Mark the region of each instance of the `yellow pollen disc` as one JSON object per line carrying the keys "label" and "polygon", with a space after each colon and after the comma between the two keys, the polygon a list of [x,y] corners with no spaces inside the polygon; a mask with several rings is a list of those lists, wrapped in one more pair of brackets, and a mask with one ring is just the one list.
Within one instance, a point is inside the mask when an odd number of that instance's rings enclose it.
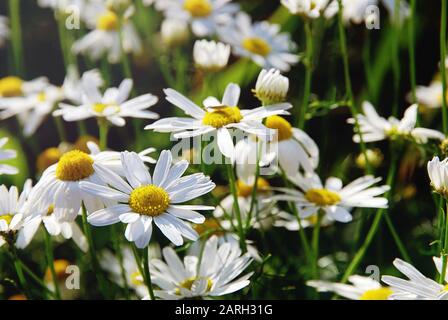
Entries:
{"label": "yellow pollen disc", "polygon": [[137,286],[144,285],[144,283],[141,275],[139,271],[136,271],[132,273],[130,277],[131,279],[131,283]]}
{"label": "yellow pollen disc", "polygon": [[285,119],[280,116],[274,115],[266,118],[265,124],[268,128],[272,129],[277,130],[277,137],[278,141],[287,140],[291,138],[293,134],[292,131],[292,127],[290,123]]}
{"label": "yellow pollen disc", "polygon": [[[179,284],[179,287],[185,288],[186,289],[191,290],[194,283],[198,278],[194,277],[192,277],[185,280]],[[207,282],[207,287],[206,292],[210,291],[212,287],[213,283],[211,279],[210,278],[206,278]],[[178,296],[179,295],[181,294],[180,289],[176,287],[175,292]]]}
{"label": "yellow pollen disc", "polygon": [[114,111],[117,112],[120,110],[118,106],[116,105],[105,104],[101,103],[98,103],[93,105],[93,110],[96,112],[101,114],[104,113],[105,109],[110,107],[114,107]]}
{"label": "yellow pollen disc", "polygon": [[318,220],[318,215],[316,214],[314,214],[306,218],[306,219],[310,224],[314,226],[315,225],[317,224]]}
{"label": "yellow pollen disc", "polygon": [[305,194],[305,198],[310,202],[314,203],[319,206],[330,206],[336,204],[341,200],[340,196],[336,193],[332,191],[325,189],[309,189]]}
{"label": "yellow pollen disc", "polygon": [[42,102],[46,101],[47,98],[45,92],[40,92],[37,96],[37,100],[40,102]]}
{"label": "yellow pollen disc", "polygon": [[142,186],[135,189],[131,192],[129,200],[129,205],[133,211],[140,214],[154,217],[163,214],[169,206],[170,202],[169,196],[167,192],[162,188],[154,185],[145,185],[147,186]]}
{"label": "yellow pollen disc", "polygon": [[383,288],[369,290],[363,293],[361,297],[360,296],[360,300],[387,300],[388,298],[393,292],[390,288],[386,287],[381,287]]}
{"label": "yellow pollen disc", "polygon": [[78,181],[86,178],[90,176],[94,173],[93,163],[94,163],[93,159],[87,154],[81,151],[77,150],[73,150],[64,154],[60,159],[57,165],[56,170],[56,176],[59,180],[68,181]]}
{"label": "yellow pollen disc", "polygon": [[54,211],[54,206],[52,203],[48,208],[47,212],[47,216],[51,215]]}
{"label": "yellow pollen disc", "polygon": [[[252,194],[253,189],[253,185],[248,185],[244,182],[242,180],[238,180],[237,182],[237,186],[238,196],[245,197],[250,197]],[[270,186],[268,181],[265,179],[260,177],[257,181],[257,192],[262,193],[260,192],[267,191],[268,191]]]}
{"label": "yellow pollen disc", "polygon": [[220,128],[227,125],[232,123],[236,123],[240,122],[243,118],[240,111],[238,107],[234,106],[235,107],[223,106],[224,107],[215,108],[211,111],[207,111],[203,119],[202,123],[205,125],[209,125],[216,128]]}
{"label": "yellow pollen disc", "polygon": [[257,37],[250,37],[252,38],[247,38],[243,40],[242,44],[245,49],[250,52],[264,57],[268,55],[271,51],[271,47],[270,46],[264,39]]}
{"label": "yellow pollen disc", "polygon": [[13,97],[20,96],[23,94],[22,89],[23,80],[17,77],[13,76],[9,76],[4,78],[0,79],[0,96],[3,97]]}
{"label": "yellow pollen disc", "polygon": [[207,218],[204,223],[195,225],[194,226],[195,231],[200,235],[204,234],[206,231],[209,236],[214,235],[218,236],[223,236],[225,233],[223,229],[221,227],[216,219],[212,218]]}
{"label": "yellow pollen disc", "polygon": [[113,31],[117,29],[119,21],[118,22],[118,17],[115,13],[111,11],[107,11],[107,12],[100,16],[97,21],[97,29],[108,31]]}
{"label": "yellow pollen disc", "polygon": [[58,162],[62,155],[62,153],[58,148],[54,147],[45,150],[38,156],[36,166],[38,170],[38,172],[42,172],[50,166]]}
{"label": "yellow pollen disc", "polygon": [[210,0],[185,0],[183,7],[187,11],[194,17],[205,17],[209,16],[212,11],[212,6],[209,1]]}
{"label": "yellow pollen disc", "polygon": [[[69,275],[66,273],[67,267],[71,264],[66,260],[62,259],[58,259],[54,261],[54,267],[57,279],[59,280],[63,280]],[[45,275],[45,281],[47,282],[51,282],[52,280],[52,274],[50,268],[47,268]]]}
{"label": "yellow pollen disc", "polygon": [[0,220],[5,220],[8,226],[11,223],[13,216],[9,214],[4,214],[6,215],[0,215]]}

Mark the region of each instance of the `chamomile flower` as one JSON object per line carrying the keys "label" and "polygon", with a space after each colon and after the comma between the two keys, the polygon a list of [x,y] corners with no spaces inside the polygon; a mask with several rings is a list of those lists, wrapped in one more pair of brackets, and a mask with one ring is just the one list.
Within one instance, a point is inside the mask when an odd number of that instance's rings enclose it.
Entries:
{"label": "chamomile flower", "polygon": [[229,59],[230,53],[230,46],[219,42],[203,40],[197,40],[194,45],[193,52],[193,56],[196,67],[206,72],[216,72],[221,70],[226,67]]}
{"label": "chamomile flower", "polygon": [[287,8],[291,13],[291,14],[303,16],[308,18],[312,18],[312,19],[320,17],[328,3],[328,0],[281,0],[281,4]]}
{"label": "chamomile flower", "polygon": [[48,79],[45,77],[41,77],[34,79],[30,81],[26,81],[18,77],[14,76],[8,76],[0,79],[0,107],[12,101],[8,98],[19,98],[31,95],[37,93],[42,92],[47,85],[48,87]]}
{"label": "chamomile flower", "polygon": [[[134,255],[131,249],[127,246],[122,246],[121,253],[127,286],[135,291],[136,295],[141,299],[148,295],[148,288],[144,282]],[[100,264],[103,269],[108,272],[112,281],[122,287],[126,286],[125,285],[120,263],[116,253],[115,254],[109,251],[105,251],[101,253],[100,260]],[[149,250],[148,257],[155,258],[161,258],[160,246],[156,245],[149,246],[144,250]]]}
{"label": "chamomile flower", "polygon": [[[398,258],[393,261],[394,266],[410,280],[407,280],[392,276],[382,276],[381,280],[390,286],[394,293],[389,298],[392,300],[448,300],[448,295],[447,285],[448,279],[448,275],[446,275],[442,285],[432,279],[425,276],[412,265]],[[433,260],[437,270],[440,274],[442,270],[442,261],[439,257],[434,257]]]}
{"label": "chamomile flower", "polygon": [[[0,161],[13,159],[16,158],[17,154],[15,150],[5,149],[7,150],[2,150],[3,147],[7,144],[8,140],[8,138],[4,137],[0,139]],[[19,173],[18,169],[10,165],[6,164],[0,163],[0,175],[5,174],[11,175]]]}
{"label": "chamomile flower", "polygon": [[447,198],[448,194],[448,158],[440,161],[438,157],[434,157],[432,160],[427,163],[427,169],[430,180],[431,185],[434,191]]}
{"label": "chamomile flower", "polygon": [[210,192],[216,185],[201,173],[181,177],[188,167],[188,161],[182,161],[172,164],[172,156],[170,151],[164,150],[161,154],[155,167],[152,178],[143,162],[138,155],[132,152],[124,152],[120,154],[126,180],[99,164],[93,164],[94,169],[102,173],[101,178],[108,183],[107,187],[89,182],[81,183],[82,189],[89,193],[94,197],[101,198],[118,202],[118,204],[108,206],[89,215],[88,222],[95,226],[102,226],[114,224],[120,222],[127,224],[125,236],[129,241],[134,242],[139,249],[147,246],[151,238],[153,222],[169,240],[178,246],[183,244],[183,236],[191,240],[197,240],[197,233],[187,224],[182,219],[188,220],[194,223],[203,223],[205,218],[195,210],[213,210],[214,207],[199,205],[182,205],[181,203],[189,201]]}
{"label": "chamomile flower", "polygon": [[188,40],[189,36],[189,31],[187,22],[180,21],[173,19],[166,19],[162,21],[160,33],[163,44],[168,48],[173,47],[180,45],[184,43]]}
{"label": "chamomile flower", "polygon": [[151,94],[147,94],[128,100],[133,84],[131,79],[124,79],[118,88],[108,88],[103,95],[95,84],[95,79],[89,76],[82,79],[83,94],[83,102],[80,106],[76,106],[60,103],[60,108],[53,113],[54,116],[62,116],[65,121],[78,121],[93,117],[100,119],[105,119],[117,126],[124,126],[126,122],[124,118],[129,117],[145,119],[157,119],[158,115],[153,112],[145,110],[159,101],[157,97]]}
{"label": "chamomile flower", "polygon": [[162,289],[153,291],[157,297],[168,300],[176,300],[188,298],[207,297],[221,296],[235,292],[249,285],[252,273],[249,273],[237,279],[236,278],[251,264],[251,259],[247,253],[243,255],[238,244],[224,243],[218,246],[218,237],[212,236],[205,244],[201,260],[199,255],[187,255],[182,262],[175,251],[169,247],[165,247],[162,252],[165,261],[155,259],[151,260],[151,266],[150,270],[153,283]]}
{"label": "chamomile flower", "polygon": [[[417,104],[412,105],[405,111],[403,119],[399,120],[394,117],[387,119],[380,117],[373,106],[368,102],[364,102],[362,107],[364,114],[357,115],[359,125],[362,136],[363,142],[372,142],[386,140],[407,139],[411,139],[417,143],[422,144],[426,143],[430,139],[442,140],[445,138],[444,134],[438,131],[430,129],[418,127],[416,129],[416,123],[418,108]],[[353,142],[360,143],[360,138],[359,134],[355,134],[353,138]],[[353,118],[347,121],[352,124],[356,123]]]}
{"label": "chamomile flower", "polygon": [[25,218],[23,224],[23,229],[26,235],[24,241],[24,245],[27,246],[31,241],[38,230],[40,225],[43,224],[47,232],[54,237],[62,235],[65,240],[72,239],[80,249],[85,253],[88,249],[88,245],[87,240],[77,223],[73,217],[66,217],[56,216],[54,213],[54,206],[50,204],[49,208],[41,207],[40,213],[34,209],[31,215]]}
{"label": "chamomile flower", "polygon": [[[231,0],[169,0],[166,4],[159,8],[163,10],[166,17],[170,19],[175,19],[178,21],[186,21],[191,24],[191,28],[194,34],[199,37],[202,37],[215,34],[220,27],[231,20],[233,14],[239,11],[239,5],[231,2]],[[164,1],[156,1],[160,3]]]}
{"label": "chamomile flower", "polygon": [[233,51],[236,55],[249,58],[260,66],[267,69],[272,67],[284,72],[289,71],[292,65],[296,64],[299,60],[298,56],[290,52],[296,46],[290,39],[289,35],[285,33],[280,33],[280,26],[271,24],[266,21],[252,23],[251,19],[247,14],[240,12],[233,22],[218,30],[219,35],[222,41],[229,44],[233,47]]}
{"label": "chamomile flower", "polygon": [[119,160],[120,155],[118,152],[106,151],[100,152],[98,146],[93,143],[87,143],[91,152],[92,153],[88,154],[79,150],[73,150],[65,153],[57,163],[47,168],[43,173],[39,181],[34,188],[30,196],[32,205],[37,208],[35,211],[40,216],[42,212],[53,206],[53,210],[52,214],[60,221],[65,221],[70,222],[74,221],[80,211],[82,203],[89,213],[93,212],[104,207],[104,203],[108,202],[83,191],[80,187],[81,181],[88,181],[104,186],[105,184],[101,179],[95,165],[100,163],[102,168],[107,168],[122,173],[122,169]]}
{"label": "chamomile flower", "polygon": [[80,78],[76,67],[72,66],[69,66],[66,77],[65,78],[62,87],[64,94],[64,98],[72,102],[72,103],[80,105],[83,104],[83,96],[84,94],[83,85],[89,86],[89,88],[101,88],[104,84],[101,74],[98,69],[94,69],[84,72]]}
{"label": "chamomile flower", "polygon": [[132,5],[124,14],[124,22],[121,27],[119,14],[107,7],[104,2],[95,1],[97,2],[90,2],[83,13],[88,27],[91,31],[73,44],[72,51],[76,54],[82,53],[88,55],[92,60],[97,60],[106,55],[109,63],[118,63],[122,57],[123,53],[130,53],[139,54],[143,51],[141,41],[133,22],[126,18],[132,13]]}
{"label": "chamomile flower", "polygon": [[[415,91],[416,99],[417,103],[418,103],[425,107],[433,109],[442,107],[443,89],[442,84],[440,80],[434,80],[427,86],[417,86]],[[410,94],[408,97],[411,98]]]}
{"label": "chamomile flower", "polygon": [[30,193],[32,189],[32,184],[31,180],[27,180],[24,185],[21,193],[19,194],[17,186],[13,186],[8,189],[5,185],[0,185],[0,247],[6,243],[10,245],[14,245],[19,248],[24,248],[26,244],[27,233],[22,229],[23,225],[23,217],[27,214],[26,205]]}
{"label": "chamomile flower", "polygon": [[366,208],[387,208],[388,204],[388,200],[384,197],[379,196],[390,190],[389,186],[384,185],[377,187],[371,187],[382,179],[371,176],[365,176],[357,179],[345,186],[339,178],[331,177],[327,179],[324,185],[316,174],[307,174],[304,176],[299,174],[289,179],[301,190],[283,189],[284,194],[275,196],[274,199],[279,200],[293,201],[297,205],[300,218],[306,218],[318,213],[319,209],[326,213],[327,219],[346,223],[352,220],[350,209],[355,207]]}
{"label": "chamomile flower", "polygon": [[23,126],[23,132],[25,136],[30,136],[36,132],[36,131],[48,115],[52,112],[54,108],[64,97],[63,92],[61,88],[50,84],[48,84],[39,91],[30,93],[22,97],[12,98],[4,98],[0,100],[0,121],[14,116],[18,116],[19,121]]}
{"label": "chamomile flower", "polygon": [[9,38],[10,32],[8,24],[8,18],[4,16],[0,16],[0,48],[4,46],[6,42],[7,39]]}
{"label": "chamomile flower", "polygon": [[227,86],[221,102],[214,97],[207,98],[203,102],[205,110],[201,108],[193,102],[178,92],[172,89],[165,89],[166,99],[181,109],[193,118],[186,117],[182,118],[176,117],[161,119],[152,124],[145,127],[145,129],[153,129],[159,132],[175,132],[174,138],[188,138],[208,134],[213,132],[217,132],[217,142],[219,149],[224,156],[232,159],[234,155],[234,144],[229,129],[237,129],[249,134],[253,134],[263,139],[269,138],[273,135],[273,131],[265,127],[260,121],[268,116],[282,114],[289,114],[286,110],[292,107],[289,103],[284,103],[260,107],[250,110],[241,110],[238,106],[240,94],[240,87],[232,83]]}
{"label": "chamomile flower", "polygon": [[[318,222],[318,215],[317,213],[306,218],[300,218],[300,224],[296,216],[284,211],[279,210],[275,217],[273,224],[274,227],[279,227],[284,228],[289,231],[297,231],[301,228],[306,228],[315,226]],[[326,215],[320,218],[319,223],[321,227],[325,227],[333,224],[334,220],[330,220]]]}
{"label": "chamomile flower", "polygon": [[260,73],[257,79],[255,89],[252,90],[254,95],[261,101],[263,105],[269,105],[269,104],[285,102],[289,87],[289,79],[286,77],[281,75],[279,70],[272,68],[268,70],[263,69]]}
{"label": "chamomile flower", "polygon": [[303,131],[297,128],[295,128],[284,118],[277,115],[266,117],[265,125],[276,132],[274,139],[270,143],[272,145],[267,148],[270,150],[277,150],[277,155],[279,166],[288,175],[295,175],[301,167],[306,172],[311,172],[317,168],[319,160],[319,150],[314,140]]}
{"label": "chamomile flower", "polygon": [[356,275],[352,275],[348,279],[352,284],[335,283],[317,280],[308,281],[307,285],[317,289],[320,292],[333,292],[345,298],[352,300],[388,300],[393,293],[392,289],[388,287],[382,286],[380,282],[370,277]]}

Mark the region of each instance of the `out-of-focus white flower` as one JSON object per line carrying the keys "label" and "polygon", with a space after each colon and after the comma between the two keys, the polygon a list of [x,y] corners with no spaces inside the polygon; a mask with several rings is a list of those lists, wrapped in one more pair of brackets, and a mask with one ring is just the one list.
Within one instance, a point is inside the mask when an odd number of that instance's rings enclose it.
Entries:
{"label": "out-of-focus white flower", "polygon": [[427,163],[427,169],[430,180],[431,185],[435,192],[440,194],[445,197],[448,197],[448,158],[440,161],[438,157],[434,157],[432,160]]}
{"label": "out-of-focus white flower", "polygon": [[161,38],[164,45],[168,47],[171,47],[183,44],[188,40],[190,32],[189,31],[187,22],[183,21],[179,21],[174,19],[166,19],[162,21],[161,30]]}
{"label": "out-of-focus white flower", "polygon": [[325,8],[328,3],[328,0],[281,0],[282,5],[284,5],[292,14],[304,16],[310,18],[316,18],[320,17]]}
{"label": "out-of-focus white flower", "polygon": [[[13,159],[16,158],[17,154],[15,150],[11,150],[7,149],[8,150],[2,150],[2,149],[6,144],[8,142],[8,138],[4,137],[0,139],[0,161]],[[16,174],[20,171],[15,167],[6,164],[0,163],[0,175],[5,174],[11,175]]]}
{"label": "out-of-focus white flower", "polygon": [[[427,86],[417,86],[415,91],[417,103],[423,105],[424,107],[435,108],[439,108],[442,106],[443,90],[442,83],[438,80],[434,80]],[[410,100],[412,96],[408,95],[408,100]]]}
{"label": "out-of-focus white flower", "polygon": [[[110,63],[118,63],[122,57],[123,52],[139,54],[142,52],[142,45],[141,40],[132,22],[128,19],[124,19],[123,25],[120,26],[120,18],[117,13],[107,8],[104,3],[96,1],[89,3],[84,12],[84,18],[88,27],[91,31],[82,38],[76,41],[73,45],[72,49],[75,54],[81,53],[86,54],[95,61],[106,55]],[[130,9],[124,15],[130,14]]]}
{"label": "out-of-focus white flower", "polygon": [[388,204],[388,200],[384,197],[379,197],[391,188],[386,185],[376,187],[372,187],[382,179],[371,176],[365,176],[355,180],[344,187],[340,179],[333,177],[327,179],[324,186],[319,177],[315,174],[307,174],[303,176],[299,174],[295,176],[289,178],[301,190],[285,189],[281,190],[285,193],[274,196],[272,200],[278,200],[293,201],[296,205],[301,218],[306,218],[316,214],[320,210],[324,211],[328,219],[346,223],[352,221],[352,216],[349,211],[354,207],[369,208],[387,208]]}
{"label": "out-of-focus white flower", "polygon": [[53,112],[53,116],[62,116],[65,121],[76,121],[94,117],[99,119],[104,118],[116,126],[124,126],[126,123],[124,117],[130,117],[142,119],[158,119],[158,114],[145,110],[159,101],[157,97],[151,94],[147,94],[139,96],[130,100],[127,100],[132,89],[133,83],[131,79],[124,79],[118,88],[108,88],[103,95],[101,93],[95,82],[95,78],[89,76],[82,79],[83,99],[82,104],[78,106],[69,105],[64,103],[59,104],[60,109]]}
{"label": "out-of-focus white flower", "polygon": [[229,58],[231,49],[230,46],[219,42],[203,40],[197,40],[194,45],[193,52],[194,61],[196,66],[201,69],[207,72],[216,72],[221,70],[227,65]]}
{"label": "out-of-focus white flower", "polygon": [[175,19],[178,21],[185,21],[191,24],[192,31],[197,37],[202,37],[215,34],[221,26],[222,26],[232,20],[232,15],[239,11],[239,5],[231,2],[231,0],[170,0],[166,1],[166,4],[161,4],[160,0],[155,2],[159,10],[163,10],[165,16],[170,19]]}
{"label": "out-of-focus white flower", "polygon": [[296,46],[291,40],[289,34],[284,33],[280,33],[280,26],[271,24],[266,21],[252,23],[250,16],[244,13],[240,12],[232,23],[228,23],[225,27],[219,29],[218,33],[222,41],[231,45],[235,54],[239,56],[247,57],[263,68],[269,68],[273,67],[283,71],[289,71],[291,67],[299,61],[299,57],[291,52]]}
{"label": "out-of-focus white flower", "polygon": [[[445,275],[445,279],[443,279],[443,284],[438,283],[432,279],[425,276],[412,265],[400,259],[396,258],[393,263],[395,267],[410,280],[407,280],[392,276],[382,276],[381,280],[390,286],[394,293],[388,298],[392,300],[448,300],[448,291],[446,285],[448,281],[448,274]],[[440,275],[442,271],[442,259],[434,256],[433,260]]]}
{"label": "out-of-focus white flower", "polygon": [[260,73],[257,79],[255,89],[252,90],[255,96],[265,105],[276,103],[284,102],[289,88],[289,79],[286,77],[281,75],[279,70],[272,68],[268,70],[263,69]]}
{"label": "out-of-focus white flower", "polygon": [[229,129],[237,129],[258,136],[263,139],[271,138],[274,132],[263,125],[260,120],[272,115],[283,114],[288,114],[287,110],[293,107],[287,103],[265,106],[249,110],[240,110],[238,104],[241,90],[238,85],[231,83],[227,87],[221,101],[214,97],[209,97],[203,101],[206,110],[201,108],[193,102],[178,92],[172,89],[165,89],[166,99],[184,111],[190,118],[171,117],[159,120],[152,124],[145,127],[145,129],[153,129],[160,132],[175,132],[175,138],[187,138],[194,137],[216,132],[217,134],[217,142],[219,149],[223,155],[231,159],[234,157],[234,143],[230,133]]}
{"label": "out-of-focus white flower", "polygon": [[335,283],[317,280],[308,281],[307,285],[317,289],[320,292],[333,292],[345,298],[352,300],[388,300],[393,293],[391,288],[382,286],[381,283],[370,277],[355,275],[351,275],[348,280],[353,284]]}
{"label": "out-of-focus white flower", "polygon": [[251,258],[247,253],[243,255],[237,243],[224,243],[218,246],[218,237],[212,236],[205,244],[201,260],[199,255],[187,255],[182,262],[174,250],[169,247],[163,248],[163,255],[165,262],[157,259],[151,260],[151,276],[154,283],[162,289],[154,291],[155,295],[162,299],[173,300],[198,297],[221,296],[235,292],[249,285],[252,272],[235,280],[251,263]]}
{"label": "out-of-focus white flower", "polygon": [[[364,114],[357,115],[357,118],[362,136],[363,142],[372,142],[384,140],[392,140],[409,138],[420,144],[425,144],[430,139],[442,140],[446,137],[444,134],[438,131],[430,129],[418,127],[416,129],[416,123],[418,108],[417,104],[412,105],[405,111],[404,116],[400,121],[394,117],[390,117],[387,119],[380,117],[373,106],[368,102],[364,102],[362,107]],[[353,141],[357,143],[361,142],[359,134],[355,134],[353,137]],[[355,120],[353,118],[348,120],[349,123],[354,124]]]}
{"label": "out-of-focus white flower", "polygon": [[81,182],[81,188],[93,197],[118,202],[103,209],[96,211],[89,215],[88,222],[95,226],[105,226],[121,222],[127,224],[125,235],[128,241],[134,242],[138,248],[144,248],[150,243],[153,222],[169,240],[178,246],[184,243],[182,236],[195,241],[199,236],[183,219],[196,223],[204,223],[205,217],[196,211],[207,210],[213,210],[214,207],[199,205],[183,205],[182,203],[199,197],[213,190],[215,185],[208,177],[201,173],[181,177],[188,167],[188,162],[184,160],[173,164],[171,151],[163,150],[155,167],[153,177],[149,174],[148,170],[138,155],[133,152],[121,152],[121,161],[127,182],[115,173],[99,165],[94,165],[97,171],[102,172],[100,176],[102,180],[107,182],[108,187],[90,182]]}
{"label": "out-of-focus white flower", "polygon": [[63,13],[70,9],[75,8],[76,8],[77,11],[81,13],[85,8],[89,0],[38,0],[37,2],[40,7],[47,8],[51,8],[51,9],[59,11]]}
{"label": "out-of-focus white flower", "polygon": [[0,16],[0,48],[4,46],[6,42],[6,41],[9,37],[10,34],[10,30],[8,24],[8,18],[4,16]]}
{"label": "out-of-focus white flower", "polygon": [[104,84],[101,74],[97,69],[90,70],[83,73],[81,78],[80,78],[76,67],[70,65],[68,68],[67,74],[64,80],[62,87],[64,94],[64,98],[69,100],[73,103],[81,105],[83,101],[82,99],[84,94],[83,87],[83,83],[87,84],[93,88],[101,88]]}

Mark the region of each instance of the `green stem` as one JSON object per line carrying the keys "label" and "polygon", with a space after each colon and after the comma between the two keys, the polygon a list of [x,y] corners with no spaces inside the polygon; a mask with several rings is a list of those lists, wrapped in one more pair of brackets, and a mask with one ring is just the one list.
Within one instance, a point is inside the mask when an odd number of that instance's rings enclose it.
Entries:
{"label": "green stem", "polygon": [[312,239],[313,259],[313,275],[314,279],[319,279],[318,268],[319,248],[319,244],[320,232],[321,226],[322,216],[321,212],[317,212],[317,221],[315,225],[314,224]]}
{"label": "green stem", "polygon": [[20,14],[20,0],[9,0],[9,12],[11,27],[11,41],[14,59],[14,63],[15,69],[16,74],[22,77],[24,76],[24,63],[22,35],[21,19]]}
{"label": "green stem", "polygon": [[442,4],[441,12],[441,16],[440,39],[440,63],[442,87],[443,88],[442,99],[443,124],[443,131],[446,136],[448,133],[448,129],[447,96],[447,87],[446,68],[445,64],[446,54],[446,40],[447,18],[447,0],[441,0],[441,6]]}
{"label": "green stem", "polygon": [[57,300],[61,300],[61,297],[59,287],[58,280],[54,266],[54,262],[53,249],[51,238],[51,237],[46,229],[45,232],[45,243],[46,255],[48,267],[50,270],[54,287],[55,295],[55,296]]}
{"label": "green stem", "polygon": [[250,222],[251,224],[253,210],[254,210],[257,198],[258,181],[260,174],[260,161],[262,148],[259,144],[257,139],[257,149],[256,162],[256,166],[254,182],[252,188],[251,199],[249,211],[247,215],[246,222],[246,228],[247,230],[250,226]]}
{"label": "green stem", "polygon": [[403,257],[406,262],[412,263],[412,261],[403,243],[396,230],[388,213],[387,212],[384,216],[387,225],[390,232],[399,251],[401,256]]}
{"label": "green stem", "polygon": [[400,55],[399,57],[400,49],[400,32],[401,34],[400,12],[399,8],[400,4],[400,0],[395,0],[394,9],[394,20],[393,25],[395,39],[394,44],[394,48],[392,58],[392,65],[394,81],[394,99],[392,107],[392,115],[397,117],[399,104],[400,76]]}
{"label": "green stem", "polygon": [[308,19],[305,22],[306,46],[306,51],[305,72],[304,93],[302,102],[301,107],[299,112],[298,127],[302,130],[305,124],[305,119],[307,112],[311,90],[312,75],[313,65],[313,36],[312,32],[311,23]]}
{"label": "green stem", "polygon": [[10,247],[10,250],[13,257],[14,266],[19,280],[20,286],[23,291],[23,292],[27,298],[31,298],[30,297],[26,280],[23,273],[22,264],[18,256],[17,251],[13,243]]}
{"label": "green stem", "polygon": [[82,206],[82,220],[84,232],[87,238],[89,246],[89,252],[93,271],[95,274],[99,287],[100,292],[107,297],[106,290],[105,280],[103,274],[100,269],[95,248],[93,241],[93,238],[90,226],[87,220],[87,212],[83,203]]}
{"label": "green stem", "polygon": [[238,232],[240,240],[240,246],[244,253],[248,251],[247,250],[244,232],[244,227],[242,221],[241,213],[238,200],[238,196],[236,186],[236,181],[232,164],[226,164],[228,177],[229,181],[229,187],[230,187],[234,202],[233,205],[234,211],[236,215],[238,226]]}
{"label": "green stem", "polygon": [[120,226],[116,225],[113,225],[111,229],[114,247],[120,266],[120,270],[123,283],[125,291],[125,296],[128,301],[130,298],[130,292],[126,275],[126,272],[123,261],[123,257],[120,244],[119,232],[120,231],[116,229]]}
{"label": "green stem", "polygon": [[143,248],[143,267],[145,275],[146,284],[148,289],[151,300],[156,300],[153,289],[149,267],[149,248],[145,248],[144,250]]}
{"label": "green stem", "polygon": [[410,0],[411,14],[409,21],[408,31],[409,51],[409,57],[410,75],[411,91],[412,103],[416,103],[416,68],[415,63],[416,59],[415,50],[415,32],[416,10],[416,0]]}
{"label": "green stem", "polygon": [[445,220],[444,235],[442,233],[440,237],[442,240],[442,236],[444,238],[442,246],[443,246],[443,248],[441,252],[442,262],[442,268],[441,273],[439,279],[439,283],[444,283],[446,274],[447,263],[448,237],[448,202],[444,201],[446,202],[444,220]]}
{"label": "green stem", "polygon": [[56,126],[56,127],[60,141],[63,142],[67,141],[64,125],[62,118],[58,116],[56,117],[54,116],[52,117]]}
{"label": "green stem", "polygon": [[107,139],[109,128],[109,126],[106,119],[104,118],[99,118],[98,121],[99,132],[100,144],[100,149],[104,151],[105,150],[107,149]]}

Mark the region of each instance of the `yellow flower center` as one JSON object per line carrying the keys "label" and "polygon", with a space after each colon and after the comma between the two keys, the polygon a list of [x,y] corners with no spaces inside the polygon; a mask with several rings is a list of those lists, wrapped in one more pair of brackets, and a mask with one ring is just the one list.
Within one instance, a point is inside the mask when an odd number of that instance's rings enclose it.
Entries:
{"label": "yellow flower center", "polygon": [[115,13],[111,11],[107,11],[98,18],[97,23],[97,29],[108,31],[113,31],[117,29],[119,21],[118,22],[118,17]]}
{"label": "yellow flower center", "polygon": [[146,185],[137,188],[132,191],[130,195],[129,201],[129,205],[133,211],[140,214],[154,217],[163,214],[168,207],[169,207],[170,201],[168,193],[162,188],[154,185]]}
{"label": "yellow flower center", "polygon": [[330,206],[336,204],[341,200],[340,196],[336,193],[332,191],[325,189],[310,189],[305,193],[305,197],[308,201],[313,203],[319,206]]}
{"label": "yellow flower center", "polygon": [[[179,284],[179,287],[191,290],[194,283],[198,278],[194,277],[192,277],[185,280]],[[207,287],[206,292],[210,291],[212,287],[213,283],[211,279],[210,278],[206,278],[207,282]],[[175,294],[179,295],[181,294],[180,289],[181,288],[176,288],[175,290]]]}
{"label": "yellow flower center", "polygon": [[53,214],[54,210],[54,205],[52,204],[48,207],[47,212],[47,216],[51,216],[49,215]]}
{"label": "yellow flower center", "polygon": [[132,273],[130,277],[131,279],[131,283],[136,286],[144,285],[144,283],[141,275],[139,271],[136,271]]}
{"label": "yellow flower center", "polygon": [[37,96],[37,100],[40,102],[42,102],[46,101],[47,98],[45,92],[40,92]]}
{"label": "yellow flower center", "polygon": [[274,115],[267,117],[267,118],[265,122],[266,127],[267,127],[271,129],[277,130],[277,137],[278,141],[287,140],[291,138],[293,134],[292,131],[292,127],[290,123],[285,119],[280,116]]}
{"label": "yellow flower center", "polygon": [[[252,195],[253,189],[253,185],[249,185],[242,181],[243,180],[238,180],[237,182],[237,186],[238,196],[245,197],[249,197]],[[270,186],[268,181],[265,179],[260,177],[257,181],[257,193],[268,191]]]}
{"label": "yellow flower center", "polygon": [[45,150],[38,156],[36,166],[38,170],[38,172],[42,172],[50,166],[58,162],[62,155],[62,153],[58,148],[54,147]]}
{"label": "yellow flower center", "polygon": [[73,146],[73,149],[79,150],[84,152],[89,153],[90,152],[88,147],[87,144],[89,142],[93,142],[98,145],[99,145],[99,140],[95,137],[87,135],[86,135],[79,137],[76,141]]}
{"label": "yellow flower center", "polygon": [[215,108],[211,111],[207,111],[203,119],[202,123],[205,125],[209,125],[216,128],[220,128],[227,125],[232,123],[236,123],[240,122],[243,118],[240,111],[238,107],[234,106],[235,107],[223,106],[224,107]]}
{"label": "yellow flower center", "polygon": [[[57,279],[59,280],[63,280],[69,275],[66,273],[67,267],[71,264],[66,260],[62,259],[58,259],[54,261],[54,267]],[[45,281],[47,282],[51,282],[52,280],[52,274],[50,268],[47,268],[45,275]]]}
{"label": "yellow flower center", "polygon": [[268,55],[271,51],[271,47],[270,46],[264,39],[257,37],[251,37],[243,40],[242,44],[245,49],[250,52],[264,57]]}
{"label": "yellow flower center", "polygon": [[205,17],[209,16],[212,11],[212,6],[209,1],[210,0],[185,0],[183,7],[187,11],[194,17]]}
{"label": "yellow flower center", "polygon": [[10,222],[11,223],[13,216],[9,214],[4,214],[6,215],[0,215],[0,220],[5,220],[8,226],[9,226]]}
{"label": "yellow flower center", "polygon": [[195,225],[194,226],[195,231],[200,235],[202,235],[206,233],[206,231],[209,236],[214,235],[215,235],[219,237],[224,235],[226,233],[225,232],[221,227],[216,219],[212,218],[207,218],[204,223]]}
{"label": "yellow flower center", "polygon": [[90,176],[94,173],[93,163],[94,163],[93,159],[87,154],[81,151],[77,150],[73,150],[64,154],[60,159],[57,165],[56,170],[56,176],[59,180],[68,181],[78,181],[86,178]]}
{"label": "yellow flower center", "polygon": [[388,298],[393,292],[390,288],[386,287],[381,287],[383,288],[374,289],[364,292],[360,298],[360,300],[387,300]]}
{"label": "yellow flower center", "polygon": [[97,113],[101,114],[104,113],[105,109],[111,107],[113,107],[115,113],[119,112],[120,109],[119,106],[115,105],[99,103],[93,105],[93,110]]}
{"label": "yellow flower center", "polygon": [[2,79],[0,79],[0,96],[3,97],[13,97],[20,96],[23,94],[22,89],[23,80],[17,77],[13,76],[9,76]]}

